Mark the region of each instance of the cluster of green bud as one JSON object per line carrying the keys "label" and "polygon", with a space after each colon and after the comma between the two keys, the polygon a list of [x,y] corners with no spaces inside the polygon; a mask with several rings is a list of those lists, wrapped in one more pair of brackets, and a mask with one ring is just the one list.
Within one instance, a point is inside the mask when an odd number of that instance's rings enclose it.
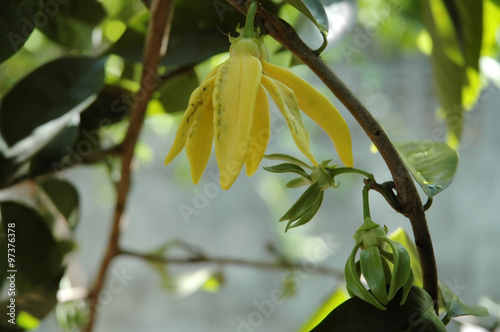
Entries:
{"label": "cluster of green bud", "polygon": [[[410,264],[410,256],[404,246],[399,243],[393,241],[387,237],[387,228],[379,225],[373,222],[370,217],[366,217],[363,224],[356,232],[354,236],[356,243],[347,261],[345,268],[345,273],[347,289],[351,296],[355,296],[373,305],[380,310],[386,310],[387,303],[393,299],[400,289],[402,289],[402,297],[400,304],[404,304],[414,281],[413,273]],[[367,284],[367,288],[362,281],[362,276]],[[359,250],[359,261],[355,261]]]}
{"label": "cluster of green bud", "polygon": [[322,204],[325,190],[331,187],[336,187],[334,180],[334,174],[330,171],[337,166],[327,166],[331,160],[323,161],[319,166],[312,166],[307,164],[302,161],[290,156],[283,154],[266,155],[266,159],[277,159],[286,161],[286,163],[264,168],[268,171],[275,173],[284,173],[288,172],[300,175],[286,184],[287,188],[295,188],[306,185],[310,185],[307,189],[284,215],[280,219],[280,221],[288,220],[286,230],[303,225],[309,222],[317,212]]}

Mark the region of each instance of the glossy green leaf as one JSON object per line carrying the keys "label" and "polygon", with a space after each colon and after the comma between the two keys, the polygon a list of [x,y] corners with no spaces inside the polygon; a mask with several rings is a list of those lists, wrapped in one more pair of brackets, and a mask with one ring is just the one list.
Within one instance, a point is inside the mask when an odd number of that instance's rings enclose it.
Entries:
{"label": "glossy green leaf", "polygon": [[279,221],[289,220],[293,221],[298,219],[301,217],[312,207],[319,197],[322,191],[318,183],[314,183],[306,190],[292,206],[280,219]]}
{"label": "glossy green leaf", "polygon": [[454,147],[458,145],[462,134],[464,118],[464,112],[474,105],[479,95],[481,85],[478,74],[483,24],[483,2],[474,0],[454,0],[446,1],[440,0],[434,1],[426,0],[424,4],[424,22],[432,38],[432,53],[431,58],[437,93],[441,104],[442,112],[448,127],[448,143]]}
{"label": "glossy green leaf", "polygon": [[295,165],[297,164],[287,163],[282,163],[284,164],[274,165],[276,166],[262,167],[266,170],[270,172],[277,173],[284,173],[288,172],[295,173],[300,175],[306,179],[309,179],[309,175],[302,169],[302,167]]}
{"label": "glossy green leaf", "polygon": [[440,300],[446,312],[446,316],[445,320],[449,320],[453,317],[468,315],[481,316],[488,316],[488,310],[481,306],[470,306],[464,303],[457,294],[456,294],[443,282],[439,281]]}
{"label": "glossy green leaf", "polygon": [[324,191],[322,190],[321,190],[319,195],[315,202],[314,203],[307,212],[302,215],[298,220],[290,220],[287,225],[285,232],[289,230],[287,229],[293,228],[304,225],[305,224],[309,222],[315,215],[318,211],[321,206],[323,199],[324,195]]}
{"label": "glossy green leaf", "polygon": [[75,187],[69,182],[65,180],[55,179],[56,178],[40,181],[40,185],[55,205],[59,211],[64,216],[70,227],[73,231],[75,229],[79,218],[79,195]]}
{"label": "glossy green leaf", "polygon": [[[28,75],[13,87],[2,100],[0,112],[0,130],[3,137],[8,146],[12,146],[33,133],[36,128],[52,120],[59,118],[77,108],[90,97],[97,94],[103,86],[104,76],[104,65],[105,59],[101,58],[81,57],[68,57],[55,60],[40,67]],[[77,111],[81,113],[82,109]]]}
{"label": "glossy green leaf", "polygon": [[56,42],[64,46],[81,50],[89,50],[92,46],[92,35],[95,28],[106,16],[106,12],[100,3],[94,0],[81,0],[77,1],[70,1],[63,4],[56,1],[45,1],[43,11],[46,15],[44,21],[41,21],[36,27],[47,36]]}
{"label": "glossy green leaf", "polygon": [[312,169],[312,167],[300,160],[294,157],[284,154],[270,154],[263,156],[267,159],[272,160],[280,160],[288,162],[294,164],[298,166],[307,168]]}
{"label": "glossy green leaf", "polygon": [[161,103],[167,112],[173,112],[185,110],[192,92],[194,90],[199,86],[199,79],[194,70],[188,70],[181,74],[175,75],[161,84],[158,90],[159,94],[158,99]]}
{"label": "glossy green leaf", "polygon": [[37,14],[41,9],[41,2],[37,0],[2,0],[0,3],[0,63],[4,61],[21,49],[24,44],[35,28],[34,20],[33,19],[39,15]]}
{"label": "glossy green leaf", "polygon": [[431,198],[446,188],[453,180],[457,169],[459,158],[457,152],[444,143],[427,140],[421,141],[413,141],[397,143],[396,146],[405,164],[408,168],[414,178],[426,194]]}
{"label": "glossy green leaf", "polygon": [[317,26],[323,37],[323,44],[318,51],[320,52],[326,47],[327,43],[327,36],[329,28],[328,17],[325,10],[324,6],[320,0],[286,0],[286,2],[293,6],[313,22]]}
{"label": "glossy green leaf", "polygon": [[350,298],[345,288],[345,285],[336,288],[332,295],[328,297],[308,320],[300,329],[298,332],[309,332],[321,322],[332,311],[341,304]]}
{"label": "glossy green leaf", "polygon": [[58,132],[56,128],[53,130],[58,133],[50,140],[46,143],[42,141],[38,142],[42,144],[32,145],[32,151],[36,151],[37,148],[41,148],[30,160],[29,174],[34,176],[57,172],[59,168],[54,166],[65,156],[74,152],[71,148],[77,140],[79,133],[78,125],[69,124]]}
{"label": "glossy green leaf", "polygon": [[[68,251],[66,246],[62,246],[60,242],[53,236],[54,231],[48,227],[50,221],[45,220],[47,216],[25,205],[12,201],[1,201],[0,208],[2,217],[0,238],[7,238],[11,228],[15,233],[15,261],[8,269],[15,270],[16,288],[16,308],[17,312],[25,311],[39,320],[49,313],[57,302],[56,297],[60,278],[64,272],[64,256]],[[2,241],[0,249],[2,259],[6,262],[7,241]],[[1,313],[0,321],[4,321],[7,317],[6,312],[5,298],[2,298]],[[6,278],[2,278],[2,282],[7,282]]]}
{"label": "glossy green leaf", "polygon": [[343,303],[334,310],[318,325],[310,332],[352,331],[363,332],[446,332],[446,328],[435,313],[433,309],[434,304],[431,298],[423,289],[413,286],[410,291],[406,301],[404,305],[400,305],[401,297],[400,291],[393,300],[388,303],[386,312],[379,310],[368,303],[356,297],[351,298]]}

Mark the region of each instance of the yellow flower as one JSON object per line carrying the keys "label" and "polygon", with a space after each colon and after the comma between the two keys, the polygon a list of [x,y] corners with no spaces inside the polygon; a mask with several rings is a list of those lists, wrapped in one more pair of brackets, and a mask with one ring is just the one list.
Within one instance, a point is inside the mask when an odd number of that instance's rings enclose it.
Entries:
{"label": "yellow flower", "polygon": [[[318,165],[310,150],[308,133],[301,119],[300,110],[316,122],[331,138],[344,165],[349,167],[353,165],[350,133],[346,123],[338,111],[325,96],[316,91],[311,85],[291,72],[269,63],[265,59],[265,47],[260,40],[243,34],[239,37],[231,40],[230,57],[223,63],[213,69],[191,95],[187,109],[178,128],[174,142],[165,160],[165,164],[169,164],[185,147],[191,169],[192,179],[195,184],[199,181],[210,156],[213,140],[220,174],[221,189],[228,189],[234,183],[244,164],[248,176],[252,175],[257,169],[264,155],[270,136],[270,114],[266,89],[285,118],[297,147],[316,165]],[[253,25],[251,29],[253,35]]]}

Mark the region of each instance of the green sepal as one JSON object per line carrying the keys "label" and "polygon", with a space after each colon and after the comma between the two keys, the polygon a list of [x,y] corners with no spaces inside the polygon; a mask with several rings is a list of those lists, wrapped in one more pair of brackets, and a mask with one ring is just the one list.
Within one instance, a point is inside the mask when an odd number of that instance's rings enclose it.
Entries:
{"label": "green sepal", "polygon": [[321,206],[323,200],[324,192],[325,191],[320,191],[320,193],[317,199],[308,211],[301,217],[297,221],[291,220],[289,222],[286,227],[285,232],[289,230],[288,229],[300,226],[305,224],[309,222],[314,216],[317,212]]}
{"label": "green sepal", "polygon": [[313,167],[298,159],[294,157],[284,154],[270,154],[263,156],[267,159],[272,160],[280,160],[295,164],[296,165],[307,168],[312,169],[313,169]]}
{"label": "green sepal", "polygon": [[265,170],[270,172],[277,173],[284,173],[289,172],[298,174],[305,178],[309,180],[310,178],[308,174],[304,171],[302,167],[295,165],[297,164],[287,163],[281,163],[283,164],[275,165],[276,166],[263,167]]}
{"label": "green sepal", "polygon": [[393,268],[392,275],[388,297],[389,301],[394,297],[399,289],[404,285],[405,285],[411,274],[410,257],[404,246],[387,238],[383,239],[388,243],[392,250],[393,256]]}
{"label": "green sepal", "polygon": [[360,244],[356,244],[351,253],[346,263],[345,269],[345,273],[346,287],[348,292],[351,296],[355,296],[361,299],[366,302],[371,304],[380,310],[385,311],[386,309],[365,287],[360,280],[360,277],[357,271],[356,266],[355,258],[357,250],[360,248]]}
{"label": "green sepal", "polygon": [[279,221],[289,220],[293,221],[298,219],[304,215],[314,204],[319,197],[322,191],[318,183],[313,183],[299,198],[285,214],[281,217]]}
{"label": "green sepal", "polygon": [[403,289],[402,298],[400,302],[400,305],[404,305],[411,289],[413,287],[414,279],[413,271],[411,269],[410,271],[410,275],[406,282],[403,286]]}
{"label": "green sepal", "polygon": [[361,270],[363,275],[372,294],[385,306],[388,302],[385,275],[381,256],[378,247],[369,247],[361,250],[360,255]]}
{"label": "green sepal", "polygon": [[286,184],[285,186],[288,188],[297,188],[302,186],[311,184],[311,182],[307,179],[301,176],[302,177],[300,177],[293,179],[287,183]]}

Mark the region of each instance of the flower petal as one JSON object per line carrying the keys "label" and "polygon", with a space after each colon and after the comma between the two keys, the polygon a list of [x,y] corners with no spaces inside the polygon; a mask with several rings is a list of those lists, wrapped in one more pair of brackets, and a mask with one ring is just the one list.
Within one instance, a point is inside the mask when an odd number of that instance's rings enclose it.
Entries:
{"label": "flower petal", "polygon": [[208,108],[212,109],[212,100],[211,96],[214,88],[215,78],[212,74],[212,77],[204,80],[200,86],[191,94],[187,110],[185,112],[177,130],[175,139],[169,152],[165,160],[165,165],[169,164],[182,150],[186,142],[188,132],[194,121],[199,117],[201,113]]}
{"label": "flower petal", "polygon": [[214,139],[215,151],[220,172],[221,189],[227,190],[234,182],[243,166],[247,153],[253,124],[255,107],[262,74],[262,69],[260,61],[256,57],[249,55],[231,56],[226,62],[225,62],[216,75],[213,95],[214,115]]}
{"label": "flower petal", "polygon": [[[193,184],[197,184],[201,177],[209,159],[213,142],[213,107],[207,107],[204,110],[193,123],[189,131],[186,143],[186,152],[190,165]],[[210,106],[212,106],[211,103],[211,97],[210,100]]]}
{"label": "flower petal", "polygon": [[353,162],[351,136],[348,126],[340,113],[330,101],[307,82],[289,71],[266,62],[262,62],[262,66],[265,74],[283,83],[295,92],[297,100],[301,110],[319,125],[329,136],[334,144],[338,154],[345,166],[352,167]]}
{"label": "flower petal", "polygon": [[309,135],[302,121],[298,104],[293,91],[280,82],[267,77],[263,74],[262,79],[262,83],[270,94],[283,115],[290,129],[293,138],[298,148],[303,152],[305,156],[309,158],[314,165],[318,165],[310,150],[309,141]]}
{"label": "flower petal", "polygon": [[258,91],[254,114],[254,120],[251,134],[250,145],[246,156],[245,163],[246,172],[247,176],[251,176],[257,169],[265,153],[270,137],[270,117],[269,102],[265,91],[262,85],[260,85]]}

